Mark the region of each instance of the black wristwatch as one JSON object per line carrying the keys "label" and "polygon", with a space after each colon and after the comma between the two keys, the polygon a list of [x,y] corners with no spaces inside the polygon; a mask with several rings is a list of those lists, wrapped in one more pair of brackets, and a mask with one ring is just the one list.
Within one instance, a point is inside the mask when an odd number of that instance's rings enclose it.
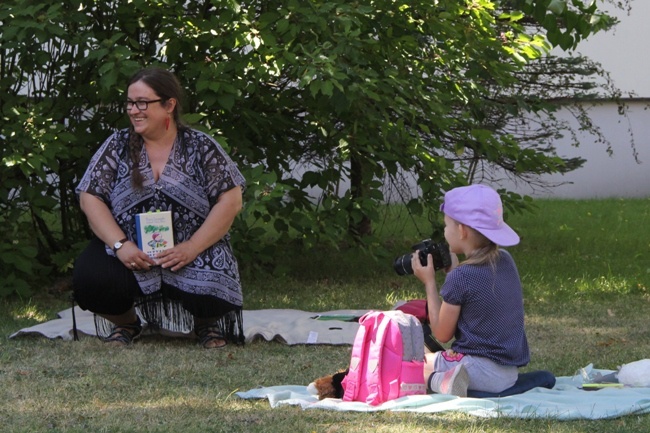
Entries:
{"label": "black wristwatch", "polygon": [[124,238],[116,242],[115,243],[112,248],[114,253],[115,253],[123,246],[126,241],[128,241],[128,238]]}

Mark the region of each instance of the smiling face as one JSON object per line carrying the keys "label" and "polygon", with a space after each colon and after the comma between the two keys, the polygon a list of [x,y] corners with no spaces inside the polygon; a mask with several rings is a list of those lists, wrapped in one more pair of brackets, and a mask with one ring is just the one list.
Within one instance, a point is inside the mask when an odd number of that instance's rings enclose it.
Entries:
{"label": "smiling face", "polygon": [[[153,102],[149,103],[146,110],[141,110],[134,104],[131,109],[127,111],[135,132],[146,138],[157,138],[165,133],[165,122],[170,116],[170,114],[173,109],[173,99],[166,101]],[[128,86],[127,101],[154,101],[162,99],[154,92],[154,90],[142,81],[137,81]]]}

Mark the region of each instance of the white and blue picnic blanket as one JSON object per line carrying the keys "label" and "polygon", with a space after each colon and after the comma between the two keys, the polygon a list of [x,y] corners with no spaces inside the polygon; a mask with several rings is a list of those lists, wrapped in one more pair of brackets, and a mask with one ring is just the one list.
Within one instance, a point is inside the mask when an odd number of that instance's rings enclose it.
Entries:
{"label": "white and blue picnic blanket", "polygon": [[[359,402],[344,402],[339,399],[326,399],[319,401],[317,397],[309,393],[306,386],[275,386],[255,389],[235,394],[244,399],[267,399],[273,408],[285,405],[298,405],[305,409],[321,409],[343,411],[370,412],[379,411],[409,411],[423,413],[437,413],[449,411],[457,411],[480,417],[541,418],[564,420],[592,419],[610,419],[630,415],[650,413],[650,388],[606,388],[595,391],[586,391],[581,388],[583,382],[582,375],[558,377],[554,389],[536,388],[522,394],[497,398],[463,398],[437,394],[409,396],[374,406]],[[606,375],[612,370],[592,370]],[[584,368],[592,369],[592,364]]]}

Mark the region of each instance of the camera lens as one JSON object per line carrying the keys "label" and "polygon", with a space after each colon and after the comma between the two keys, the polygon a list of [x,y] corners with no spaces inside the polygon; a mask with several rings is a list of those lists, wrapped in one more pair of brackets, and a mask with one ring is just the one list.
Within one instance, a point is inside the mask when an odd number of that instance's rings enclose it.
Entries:
{"label": "camera lens", "polygon": [[394,262],[393,267],[396,273],[401,276],[409,274],[413,274],[412,263],[411,265],[412,254],[407,254],[396,258]]}

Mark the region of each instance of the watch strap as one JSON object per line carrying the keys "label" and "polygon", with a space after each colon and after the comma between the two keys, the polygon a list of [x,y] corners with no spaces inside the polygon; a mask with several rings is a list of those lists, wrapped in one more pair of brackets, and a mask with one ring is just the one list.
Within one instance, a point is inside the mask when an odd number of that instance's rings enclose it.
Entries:
{"label": "watch strap", "polygon": [[[124,243],[128,241],[128,238],[124,237],[126,238],[121,239],[116,242],[112,248],[114,253],[115,252],[124,244]],[[119,244],[118,243],[121,245],[117,248],[115,248],[115,244]]]}

